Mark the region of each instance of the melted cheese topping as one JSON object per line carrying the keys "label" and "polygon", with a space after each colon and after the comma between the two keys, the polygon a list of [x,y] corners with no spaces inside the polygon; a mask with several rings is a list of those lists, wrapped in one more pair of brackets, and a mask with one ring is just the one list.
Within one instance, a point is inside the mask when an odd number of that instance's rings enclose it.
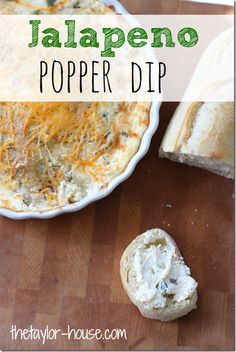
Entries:
{"label": "melted cheese topping", "polygon": [[[117,176],[123,172],[132,157],[136,153],[143,135],[149,123],[149,103],[34,103],[1,103],[0,108],[0,206],[17,211],[44,211],[59,206],[77,202],[86,196],[95,189],[105,187]],[[101,0],[0,0],[0,13],[11,14],[94,14],[114,14],[114,11]]]}
{"label": "melted cheese topping", "polygon": [[59,8],[64,6],[68,0],[62,0],[58,2],[54,5],[46,7],[44,7],[37,5],[31,3],[23,0],[15,0],[17,4],[22,5],[24,7],[36,10],[42,11],[46,11],[50,12],[54,10],[58,10]]}
{"label": "melted cheese topping", "polygon": [[3,14],[66,14],[114,14],[114,11],[111,6],[107,6],[102,0],[0,0],[0,13]]}
{"label": "melted cheese topping", "polygon": [[0,109],[0,205],[11,209],[20,210],[49,209],[53,207],[78,201],[87,195],[89,190],[99,187],[106,187],[109,182],[123,171],[130,159],[137,150],[141,138],[148,124],[148,118],[149,104],[123,103],[17,103],[1,103]]}

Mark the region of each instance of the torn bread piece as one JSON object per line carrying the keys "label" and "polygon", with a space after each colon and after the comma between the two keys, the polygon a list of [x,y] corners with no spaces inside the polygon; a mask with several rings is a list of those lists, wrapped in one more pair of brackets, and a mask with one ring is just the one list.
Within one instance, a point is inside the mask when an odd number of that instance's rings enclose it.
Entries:
{"label": "torn bread piece", "polygon": [[176,244],[169,234],[160,229],[152,229],[137,237],[126,249],[121,259],[120,265],[120,269],[122,284],[130,299],[138,308],[144,317],[164,321],[168,321],[176,319],[188,313],[196,307],[197,297],[197,283],[190,275],[190,270],[185,264]]}
{"label": "torn bread piece", "polygon": [[228,178],[234,178],[234,106],[233,102],[228,102],[186,103],[182,102],[177,109],[169,125],[162,142],[159,153],[161,157],[165,157],[169,159],[190,165],[200,167]]}

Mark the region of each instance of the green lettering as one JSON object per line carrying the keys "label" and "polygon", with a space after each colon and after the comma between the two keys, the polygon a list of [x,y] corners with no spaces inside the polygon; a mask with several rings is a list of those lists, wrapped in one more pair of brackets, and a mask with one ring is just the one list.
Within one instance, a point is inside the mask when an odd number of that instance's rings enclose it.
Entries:
{"label": "green lettering", "polygon": [[65,42],[64,46],[67,48],[75,48],[77,47],[77,43],[75,41],[75,21],[73,20],[65,20],[65,23],[68,28],[67,38],[67,42]]}
{"label": "green lettering", "polygon": [[154,35],[154,40],[151,46],[155,48],[159,48],[163,47],[163,44],[161,38],[162,35],[165,35],[166,39],[166,47],[175,47],[175,43],[172,40],[172,34],[170,29],[168,28],[152,28],[151,31]]}
{"label": "green lettering", "polygon": [[30,19],[29,24],[32,25],[32,42],[28,44],[28,47],[32,48],[33,47],[37,46],[38,44],[38,40],[39,24],[42,22],[39,20],[31,20]]}
{"label": "green lettering", "polygon": [[[197,31],[195,29],[188,27],[181,29],[178,34],[178,40],[180,44],[184,47],[192,47],[196,45],[198,41],[199,40]],[[186,34],[188,34],[189,38],[189,40],[186,39]]]}
{"label": "green lettering", "polygon": [[48,28],[42,32],[45,34],[50,34],[43,38],[42,43],[44,47],[56,47],[60,48],[61,46],[61,44],[59,40],[59,32],[53,28]]}
{"label": "green lettering", "polygon": [[[104,57],[115,57],[115,52],[111,49],[114,48],[119,48],[124,44],[125,40],[125,35],[123,31],[123,30],[120,29],[116,27],[117,28],[103,28],[103,33],[105,34],[104,49],[101,53],[101,56]],[[116,40],[113,40],[115,34],[116,38]]]}
{"label": "green lettering", "polygon": [[[128,41],[131,46],[135,48],[137,48],[145,46],[147,43],[145,40],[149,39],[148,38],[147,34],[145,30],[141,28],[133,28],[128,34]],[[138,41],[140,42],[137,42]]]}
{"label": "green lettering", "polygon": [[99,44],[97,40],[97,33],[94,29],[90,28],[86,28],[80,31],[81,34],[85,34],[80,38],[80,46],[83,47],[94,47],[98,48],[99,46]]}

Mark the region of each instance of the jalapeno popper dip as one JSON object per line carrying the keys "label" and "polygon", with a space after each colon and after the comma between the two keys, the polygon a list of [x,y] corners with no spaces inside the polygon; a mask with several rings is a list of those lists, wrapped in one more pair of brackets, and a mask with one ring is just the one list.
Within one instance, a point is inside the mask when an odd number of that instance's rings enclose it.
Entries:
{"label": "jalapeno popper dip", "polygon": [[90,191],[98,187],[105,187],[117,176],[123,172],[132,157],[138,150],[141,138],[149,123],[149,103],[1,103],[0,108],[0,206],[17,211],[48,210],[54,207],[77,202],[88,195]]}

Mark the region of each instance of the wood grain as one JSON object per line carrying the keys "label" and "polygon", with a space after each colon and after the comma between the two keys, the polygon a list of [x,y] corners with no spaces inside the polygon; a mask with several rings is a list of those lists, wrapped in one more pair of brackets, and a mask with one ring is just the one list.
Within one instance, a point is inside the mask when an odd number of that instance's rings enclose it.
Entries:
{"label": "wood grain", "polygon": [[[0,344],[2,349],[50,349],[169,349],[233,349],[233,339],[234,329],[233,320],[234,296],[233,273],[233,182],[199,169],[178,164],[158,158],[158,146],[169,119],[173,112],[176,104],[162,104],[160,126],[152,142],[149,153],[140,163],[131,177],[108,197],[75,214],[69,214],[47,221],[32,220],[17,222],[1,218],[0,247]],[[178,321],[166,323],[144,319],[129,301],[121,286],[119,274],[119,260],[124,249],[135,236],[148,228],[158,226],[169,231],[173,236],[199,284],[199,296],[198,309]],[[74,327],[110,329],[119,327],[127,329],[128,340],[100,342],[69,342],[61,338],[56,342],[43,345],[32,342],[11,342],[9,331],[11,324],[16,324],[20,328],[27,328],[30,324],[38,328],[48,326],[65,329],[68,324]],[[165,205],[172,204],[171,208]]]}
{"label": "wood grain", "polygon": [[[233,195],[234,187],[233,182],[205,171],[158,158],[158,148],[164,132],[177,104],[173,103],[163,103],[160,112],[160,125],[152,141],[149,152],[139,164],[132,176],[105,199],[98,202],[77,213],[64,215],[48,221],[31,220],[17,222],[0,217],[0,349],[19,349],[30,350],[34,349],[73,350],[83,349],[166,350],[234,350],[234,270]],[[119,275],[119,263],[122,252],[132,239],[145,230],[159,226],[172,234],[199,285],[198,290],[199,296],[198,309],[177,321],[166,323],[144,319],[130,302],[122,288]],[[52,328],[66,329],[68,324],[75,328],[126,328],[128,339],[101,341],[69,341],[60,336],[56,342],[48,342],[44,345],[36,341],[11,341],[9,330],[12,324],[16,324],[18,328],[26,328],[32,324],[35,328],[45,328],[47,324]],[[156,1],[122,0],[128,9],[136,13],[147,12],[200,12],[209,11],[209,7],[190,3],[186,4],[170,1]],[[225,8],[213,7],[213,11],[221,13]]]}

